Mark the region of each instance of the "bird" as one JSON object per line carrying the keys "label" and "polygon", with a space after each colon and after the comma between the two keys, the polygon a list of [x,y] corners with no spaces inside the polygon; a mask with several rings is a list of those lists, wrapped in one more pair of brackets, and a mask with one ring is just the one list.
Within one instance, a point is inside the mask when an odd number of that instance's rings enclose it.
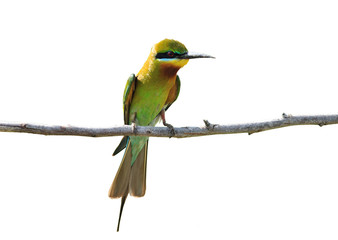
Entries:
{"label": "bird", "polygon": [[[123,102],[124,124],[134,126],[155,126],[161,119],[164,126],[168,127],[171,135],[175,134],[173,126],[165,121],[165,113],[176,100],[179,94],[181,85],[180,79],[177,74],[178,70],[187,64],[189,59],[204,58],[215,58],[207,54],[189,53],[184,44],[172,39],[164,39],[153,46],[147,59],[143,66],[137,75],[131,74],[127,81],[123,96]],[[147,158],[149,137],[145,136],[124,136],[112,155],[115,156],[125,148],[124,155],[109,191],[109,198],[121,198],[121,202],[117,230],[119,232],[121,218],[124,205],[128,195],[139,197],[144,197],[146,189],[146,178]]]}

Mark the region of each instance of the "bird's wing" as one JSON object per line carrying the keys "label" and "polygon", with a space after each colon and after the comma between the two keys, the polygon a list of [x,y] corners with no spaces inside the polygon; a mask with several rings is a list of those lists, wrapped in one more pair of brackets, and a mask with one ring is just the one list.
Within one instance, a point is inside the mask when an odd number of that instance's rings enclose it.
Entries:
{"label": "bird's wing", "polygon": [[167,99],[165,105],[165,111],[175,102],[178,97],[180,90],[181,83],[180,80],[179,76],[177,75],[176,79],[176,83],[175,84],[170,91]]}
{"label": "bird's wing", "polygon": [[[131,74],[127,81],[124,92],[123,99],[124,122],[124,124],[129,125],[129,113],[130,105],[132,100],[133,94],[135,90],[136,86],[136,76],[133,74]],[[119,144],[115,150],[113,154],[113,156],[114,156],[123,150],[126,146],[128,142],[128,136],[124,136]]]}
{"label": "bird's wing", "polygon": [[136,81],[137,79],[134,73],[128,79],[128,80],[125,87],[123,98],[123,105],[124,119],[124,123],[127,125],[129,125],[129,113],[131,102],[132,102],[133,94],[136,88]]}

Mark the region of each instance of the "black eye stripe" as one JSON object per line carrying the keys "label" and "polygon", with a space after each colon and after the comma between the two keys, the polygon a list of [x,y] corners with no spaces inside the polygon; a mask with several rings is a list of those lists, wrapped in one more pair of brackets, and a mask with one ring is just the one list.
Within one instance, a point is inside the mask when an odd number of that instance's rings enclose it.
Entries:
{"label": "black eye stripe", "polygon": [[174,53],[170,55],[170,54],[167,53],[169,52],[164,52],[162,53],[157,53],[156,58],[160,58],[158,59],[165,58],[175,58],[177,55]]}
{"label": "black eye stripe", "polygon": [[184,54],[180,54],[170,51],[166,51],[168,52],[157,53],[155,57],[158,59],[169,58],[177,58],[177,57],[182,55]]}

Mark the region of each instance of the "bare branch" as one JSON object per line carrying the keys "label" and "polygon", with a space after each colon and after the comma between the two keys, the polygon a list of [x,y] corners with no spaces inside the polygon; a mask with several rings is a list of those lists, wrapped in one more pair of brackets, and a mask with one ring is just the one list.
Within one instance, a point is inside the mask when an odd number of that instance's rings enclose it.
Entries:
{"label": "bare branch", "polygon": [[[317,125],[321,126],[338,123],[338,115],[324,115],[294,116],[283,113],[282,118],[280,119],[269,121],[253,123],[237,124],[226,125],[212,124],[208,121],[204,119],[205,126],[201,127],[181,127],[175,128],[175,134],[173,137],[179,138],[203,136],[209,135],[224,134],[246,133],[250,134],[289,126],[302,125]],[[53,126],[28,124],[0,123],[0,132],[17,132],[46,135],[67,135],[78,136],[97,137],[120,136],[126,135],[131,136],[171,137],[173,136],[167,127],[152,127],[138,126],[134,128],[128,124],[120,127],[102,128],[87,128],[71,126]]]}

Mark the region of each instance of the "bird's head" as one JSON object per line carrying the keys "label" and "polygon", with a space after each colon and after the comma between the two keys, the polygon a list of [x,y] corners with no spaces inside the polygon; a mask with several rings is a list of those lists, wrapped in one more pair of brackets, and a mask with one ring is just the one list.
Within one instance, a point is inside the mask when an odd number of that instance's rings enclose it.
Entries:
{"label": "bird's head", "polygon": [[159,63],[168,67],[178,68],[178,69],[182,67],[188,63],[189,59],[200,58],[212,58],[214,57],[204,54],[192,53],[188,52],[188,51],[184,44],[181,43],[175,40],[169,39],[164,39],[153,46],[152,50],[153,60]]}

